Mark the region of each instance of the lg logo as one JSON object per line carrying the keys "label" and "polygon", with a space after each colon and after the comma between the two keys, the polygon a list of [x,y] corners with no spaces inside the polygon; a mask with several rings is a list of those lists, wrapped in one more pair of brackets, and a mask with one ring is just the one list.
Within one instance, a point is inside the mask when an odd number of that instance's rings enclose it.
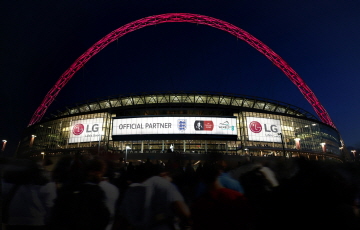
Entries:
{"label": "lg logo", "polygon": [[262,131],[262,127],[260,123],[256,121],[252,121],[249,125],[249,129],[254,133],[258,133]]}
{"label": "lg logo", "polygon": [[[259,133],[263,130],[262,126],[259,122],[255,121],[252,121],[249,125],[249,129],[254,133]],[[264,124],[264,131],[267,132],[272,132],[277,133],[278,131],[278,129],[276,125],[266,124]]]}
{"label": "lg logo", "polygon": [[[75,135],[80,135],[84,132],[85,128],[83,124],[77,124],[73,126],[72,133]],[[91,125],[87,124],[89,125],[86,125],[86,133],[97,132],[99,131],[99,124],[95,124]]]}
{"label": "lg logo", "polygon": [[72,133],[75,135],[81,135],[83,133],[84,129],[84,125],[82,124],[77,124],[73,126]]}

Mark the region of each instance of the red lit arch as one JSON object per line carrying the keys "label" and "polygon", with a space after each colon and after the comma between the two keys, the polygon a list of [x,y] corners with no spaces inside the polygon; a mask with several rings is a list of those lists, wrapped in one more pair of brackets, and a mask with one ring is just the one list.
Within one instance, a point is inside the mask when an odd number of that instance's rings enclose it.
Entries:
{"label": "red lit arch", "polygon": [[282,70],[287,77],[293,82],[311,105],[321,120],[325,123],[335,128],[336,128],[330,117],[315,95],[299,75],[278,55],[262,42],[247,32],[227,22],[214,18],[202,15],[185,13],[167,13],[169,14],[164,14],[146,17],[127,24],[113,31],[101,39],[92,46],[75,61],[61,76],[56,83],[50,90],[45,97],[42,102],[33,115],[30,121],[29,126],[33,125],[41,120],[46,111],[60,91],[79,69],[80,69],[95,55],[108,45],[119,38],[130,32],[149,26],[163,23],[176,22],[186,22],[206,25],[225,31],[246,42],[268,58],[275,65]]}

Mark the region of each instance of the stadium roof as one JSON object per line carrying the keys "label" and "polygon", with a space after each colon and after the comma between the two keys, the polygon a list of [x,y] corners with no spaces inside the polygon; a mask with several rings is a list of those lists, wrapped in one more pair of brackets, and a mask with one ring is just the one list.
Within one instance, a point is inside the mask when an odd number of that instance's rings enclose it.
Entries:
{"label": "stadium roof", "polygon": [[150,105],[161,104],[206,104],[214,106],[239,107],[262,111],[267,111],[273,113],[278,113],[316,120],[320,121],[318,118],[309,112],[296,106],[286,103],[270,99],[252,96],[233,94],[215,92],[191,91],[193,92],[181,91],[177,92],[171,91],[165,92],[149,92],[137,93],[126,95],[109,96],[106,98],[99,98],[67,106],[66,106],[64,110],[57,110],[55,115],[54,111],[51,113],[52,119],[73,115],[77,115],[85,113],[98,112],[110,109],[132,106]]}

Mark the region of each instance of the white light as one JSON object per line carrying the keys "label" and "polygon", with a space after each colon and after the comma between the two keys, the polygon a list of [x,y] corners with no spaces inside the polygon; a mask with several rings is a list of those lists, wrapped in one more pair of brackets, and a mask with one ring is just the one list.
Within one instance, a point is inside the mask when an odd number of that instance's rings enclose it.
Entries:
{"label": "white light", "polygon": [[6,140],[2,140],[2,142],[6,143],[8,141]]}
{"label": "white light", "polygon": [[126,146],[126,150],[125,161],[126,164],[127,160],[127,155],[128,149],[132,149],[130,148],[132,147]]}
{"label": "white light", "polygon": [[300,141],[300,138],[296,138],[293,140],[297,141]]}
{"label": "white light", "polygon": [[353,152],[354,157],[356,157],[356,150],[351,150],[352,154]]}

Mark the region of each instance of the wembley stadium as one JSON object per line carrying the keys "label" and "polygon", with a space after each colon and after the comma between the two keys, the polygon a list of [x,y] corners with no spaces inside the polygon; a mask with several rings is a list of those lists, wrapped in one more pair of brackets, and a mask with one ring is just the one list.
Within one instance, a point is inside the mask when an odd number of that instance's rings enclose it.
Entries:
{"label": "wembley stadium", "polygon": [[[18,157],[52,157],[78,153],[102,156],[115,159],[133,160],[154,159],[167,159],[177,156],[183,159],[200,160],[216,155],[235,161],[242,157],[250,157],[262,159],[271,157],[285,159],[299,157],[304,157],[313,160],[328,160],[345,161],[349,159],[349,155],[341,137],[330,117],[315,95],[298,74],[277,54],[258,39],[240,28],[222,20],[202,15],[186,13],[168,13],[142,18],[120,27],[106,35],[87,50],[63,73],[55,84],[49,91],[33,115],[28,126],[24,132],[16,152]],[[175,23],[178,22],[195,23],[212,27],[227,32],[250,45],[266,57],[288,77],[314,109],[316,116],[296,106],[264,98],[224,93],[196,92],[163,92],[132,94],[93,100],[68,106],[43,119],[46,112],[61,90],[74,75],[93,57],[111,43],[128,33],[144,27],[165,23]]]}
{"label": "wembley stadium", "polygon": [[102,156],[114,159],[123,159],[130,161],[149,159],[165,160],[175,156],[180,156],[185,159],[200,160],[212,153],[216,153],[235,161],[243,157],[266,158],[284,158],[305,157],[312,160],[327,160],[344,161],[343,149],[339,132],[333,127],[321,121],[311,113],[293,105],[269,99],[240,95],[221,93],[199,92],[158,92],[127,95],[122,95],[89,101],[69,106],[46,117],[39,122],[26,128],[18,147],[17,156],[26,157],[57,157],[67,154],[74,154],[78,153]]}

